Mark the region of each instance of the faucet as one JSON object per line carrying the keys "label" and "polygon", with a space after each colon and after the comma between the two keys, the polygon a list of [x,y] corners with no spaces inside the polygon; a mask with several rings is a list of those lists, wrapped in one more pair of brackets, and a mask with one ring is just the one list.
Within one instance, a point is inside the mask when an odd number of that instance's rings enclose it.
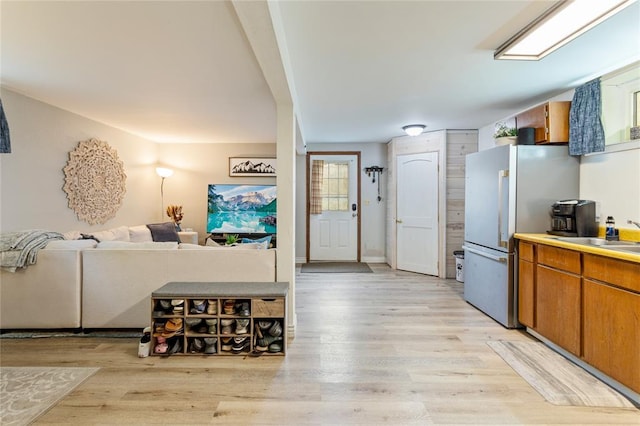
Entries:
{"label": "faucet", "polygon": [[640,228],[640,223],[635,221],[633,221],[629,219],[628,221],[627,219],[627,223],[629,224],[633,224],[639,228]]}

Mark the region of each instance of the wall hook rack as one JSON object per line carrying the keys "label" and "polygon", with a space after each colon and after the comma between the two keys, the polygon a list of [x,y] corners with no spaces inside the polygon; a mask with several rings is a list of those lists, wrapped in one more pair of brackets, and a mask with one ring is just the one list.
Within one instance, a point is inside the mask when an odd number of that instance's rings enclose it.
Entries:
{"label": "wall hook rack", "polygon": [[371,167],[366,167],[365,166],[364,171],[367,175],[367,176],[372,177],[372,183],[378,183],[378,193],[377,200],[379,203],[382,199],[380,193],[380,177],[383,172],[384,167],[374,166],[369,166]]}

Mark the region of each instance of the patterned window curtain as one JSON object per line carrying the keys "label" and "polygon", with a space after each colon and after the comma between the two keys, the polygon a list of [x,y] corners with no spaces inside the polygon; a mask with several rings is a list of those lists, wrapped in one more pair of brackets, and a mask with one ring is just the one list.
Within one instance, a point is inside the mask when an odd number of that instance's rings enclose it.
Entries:
{"label": "patterned window curtain", "polygon": [[598,78],[576,88],[572,102],[569,115],[569,151],[570,155],[581,155],[596,152],[604,151],[605,145],[605,141],[604,130],[601,121],[601,90],[600,79]]}
{"label": "patterned window curtain", "polygon": [[321,195],[323,178],[324,160],[312,160],[311,181],[310,208],[310,214],[322,214],[322,193]]}
{"label": "patterned window curtain", "polygon": [[0,100],[0,153],[11,153],[11,146],[10,141],[9,128],[8,124],[3,107],[1,99]]}

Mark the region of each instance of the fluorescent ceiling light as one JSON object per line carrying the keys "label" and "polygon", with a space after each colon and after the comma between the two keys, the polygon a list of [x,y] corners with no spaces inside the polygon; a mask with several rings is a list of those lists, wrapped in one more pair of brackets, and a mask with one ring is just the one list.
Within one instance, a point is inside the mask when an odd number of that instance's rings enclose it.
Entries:
{"label": "fluorescent ceiling light", "polygon": [[410,124],[412,125],[407,125],[402,127],[402,128],[406,133],[407,135],[411,136],[415,136],[419,135],[423,132],[426,127],[425,125],[419,124]]}
{"label": "fluorescent ceiling light", "polygon": [[537,19],[522,30],[497,49],[493,59],[539,60],[610,17],[631,4],[638,0],[600,0],[596,1],[584,0],[564,0],[553,6]]}

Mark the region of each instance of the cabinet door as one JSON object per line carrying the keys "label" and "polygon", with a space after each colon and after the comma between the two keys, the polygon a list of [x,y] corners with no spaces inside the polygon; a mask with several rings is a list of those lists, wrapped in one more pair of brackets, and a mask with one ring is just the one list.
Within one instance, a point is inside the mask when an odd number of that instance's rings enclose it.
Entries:
{"label": "cabinet door", "polygon": [[536,271],[536,330],[542,335],[571,353],[580,356],[581,306],[581,277],[544,266],[538,265]]}
{"label": "cabinet door", "polygon": [[518,298],[518,319],[520,323],[528,327],[535,328],[535,273],[534,263],[519,259]]}
{"label": "cabinet door", "polygon": [[640,392],[640,295],[585,279],[584,284],[584,360],[636,392]]}
{"label": "cabinet door", "polygon": [[539,105],[521,113],[516,116],[517,128],[530,127],[535,128],[535,140],[536,144],[557,143],[568,142],[569,136],[569,113],[571,101],[555,101]]}

